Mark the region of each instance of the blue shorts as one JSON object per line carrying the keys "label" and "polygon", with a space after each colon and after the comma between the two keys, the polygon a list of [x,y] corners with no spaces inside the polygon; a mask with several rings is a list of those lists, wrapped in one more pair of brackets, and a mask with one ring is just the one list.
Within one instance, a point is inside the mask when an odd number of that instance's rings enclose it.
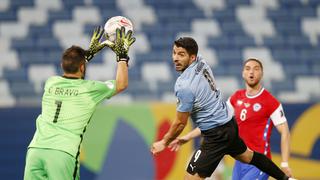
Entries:
{"label": "blue shorts", "polygon": [[234,166],[232,176],[232,180],[268,180],[269,175],[265,173],[253,165],[242,163],[240,161],[236,161]]}

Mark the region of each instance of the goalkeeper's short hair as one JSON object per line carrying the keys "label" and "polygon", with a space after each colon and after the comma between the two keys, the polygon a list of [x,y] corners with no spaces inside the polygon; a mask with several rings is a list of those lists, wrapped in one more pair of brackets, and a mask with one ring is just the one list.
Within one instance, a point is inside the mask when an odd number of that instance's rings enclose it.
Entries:
{"label": "goalkeeper's short hair", "polygon": [[63,71],[66,73],[74,73],[78,72],[80,65],[85,63],[85,56],[86,52],[83,48],[74,45],[64,51],[62,57],[61,62]]}

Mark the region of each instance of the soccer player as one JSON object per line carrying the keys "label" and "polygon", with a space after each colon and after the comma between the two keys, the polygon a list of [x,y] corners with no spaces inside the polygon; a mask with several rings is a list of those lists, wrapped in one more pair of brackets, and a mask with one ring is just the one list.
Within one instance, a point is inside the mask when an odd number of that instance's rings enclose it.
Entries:
{"label": "soccer player", "polygon": [[[245,82],[246,89],[236,91],[229,99],[228,102],[234,110],[235,117],[239,128],[239,135],[245,142],[250,149],[265,154],[271,159],[270,140],[271,132],[274,125],[281,135],[281,155],[282,159],[281,168],[288,176],[292,176],[291,170],[288,165],[289,155],[290,135],[288,126],[282,106],[278,100],[274,97],[262,86],[261,81],[263,74],[263,65],[258,59],[250,58],[244,62],[242,75]],[[233,171],[233,180],[244,179],[257,179],[266,180],[268,179],[268,175],[255,167],[251,165],[241,163],[240,161],[236,161]]]}
{"label": "soccer player", "polygon": [[[250,149],[266,155],[271,159],[270,140],[271,132],[274,125],[281,135],[281,155],[282,159],[281,168],[289,177],[293,176],[288,163],[290,152],[289,153],[290,138],[290,134],[287,122],[282,106],[279,101],[275,98],[262,86],[261,81],[263,74],[263,66],[260,60],[252,58],[245,60],[243,67],[242,75],[245,82],[246,89],[236,91],[229,99],[227,103],[234,111],[235,118],[239,128],[239,135]],[[233,171],[233,180],[248,179],[268,180],[268,175],[254,166],[236,161]],[[171,144],[172,150],[178,150],[179,146],[200,135],[200,129],[196,129],[182,137],[178,138]]]}
{"label": "soccer player", "polygon": [[289,179],[272,161],[263,154],[249,150],[238,134],[238,127],[235,119],[232,117],[233,113],[222,99],[221,94],[215,83],[211,69],[201,57],[197,56],[198,50],[198,46],[195,40],[189,37],[184,37],[174,41],[172,56],[176,71],[182,72],[178,78],[175,85],[175,94],[178,100],[176,118],[165,135],[162,140],[153,143],[151,147],[151,152],[155,155],[165,149],[183,130],[187,123],[189,115],[201,132],[201,134],[204,138],[200,148],[194,153],[188,165],[185,180],[203,179],[210,176],[216,168],[218,164],[225,154],[229,154],[234,158],[242,162],[251,164],[256,166],[276,179]]}
{"label": "soccer player", "polygon": [[[44,179],[63,180],[80,179],[79,170],[79,160],[80,148],[84,133],[96,107],[103,99],[108,99],[126,89],[128,85],[128,69],[127,64],[129,59],[128,54],[129,47],[134,43],[135,39],[132,35],[131,31],[125,34],[125,29],[117,30],[117,38],[115,42],[107,41],[100,43],[100,40],[103,34],[103,29],[100,27],[94,31],[90,45],[89,51],[86,51],[80,47],[76,46],[72,46],[64,51],[62,56],[61,65],[64,72],[62,76],[55,76],[51,77],[46,81],[42,101],[42,111],[36,121],[36,131],[32,140],[28,147],[24,177],[25,180],[40,180]],[[116,79],[103,82],[90,80],[84,80],[87,63],[97,52],[106,46],[108,46],[114,51],[117,56],[117,70]]]}

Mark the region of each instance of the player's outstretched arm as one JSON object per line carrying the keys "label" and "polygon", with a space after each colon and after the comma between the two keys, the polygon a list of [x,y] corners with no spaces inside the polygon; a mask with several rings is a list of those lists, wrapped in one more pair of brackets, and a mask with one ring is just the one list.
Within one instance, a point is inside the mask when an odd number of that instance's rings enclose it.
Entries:
{"label": "player's outstretched arm", "polygon": [[171,125],[168,131],[163,138],[163,139],[152,144],[151,151],[153,154],[157,154],[162,151],[174,140],[178,137],[183,130],[187,124],[189,115],[191,113],[187,112],[177,112],[176,118],[172,124]]}
{"label": "player's outstretched arm", "polygon": [[108,39],[101,44],[104,44],[113,50],[117,57],[118,67],[117,65],[116,82],[116,94],[120,93],[128,87],[128,63],[129,59],[130,59],[128,55],[130,46],[135,42],[135,38],[133,37],[132,36],[132,31],[127,31],[129,32],[125,33],[125,29],[123,26],[120,31],[120,29],[116,29],[116,38],[115,42],[109,41]]}
{"label": "player's outstretched arm", "polygon": [[194,138],[195,138],[201,135],[201,131],[198,127],[194,129],[185,135],[177,138],[171,142],[168,146],[171,150],[172,151],[178,151],[182,145],[188,142]]}
{"label": "player's outstretched arm", "polygon": [[119,61],[118,63],[116,75],[116,93],[114,94],[117,94],[125,90],[128,86],[128,69],[127,62],[125,61]]}
{"label": "player's outstretched arm", "polygon": [[290,133],[287,121],[276,126],[276,128],[280,134],[281,136],[281,158],[282,156],[281,168],[286,175],[290,177],[293,177],[292,172],[289,166],[289,163],[288,163],[290,155]]}

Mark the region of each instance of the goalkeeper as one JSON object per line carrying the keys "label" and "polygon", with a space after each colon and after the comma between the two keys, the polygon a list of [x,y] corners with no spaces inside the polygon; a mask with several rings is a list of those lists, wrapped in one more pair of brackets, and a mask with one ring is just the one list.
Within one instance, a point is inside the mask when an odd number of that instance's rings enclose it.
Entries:
{"label": "goalkeeper", "polygon": [[[92,38],[90,43],[89,50],[85,50],[77,46],[72,46],[63,52],[61,66],[64,72],[62,76],[56,76],[50,77],[46,82],[42,102],[42,111],[36,121],[36,131],[27,151],[24,178],[26,180],[38,180],[46,179],[63,180],[80,179],[79,166],[79,161],[80,147],[86,127],[96,107],[102,100],[110,98],[127,88],[128,84],[128,63],[129,59],[128,55],[129,47],[134,43],[135,39],[132,35],[132,31],[125,32],[125,28],[117,29],[115,43],[108,40],[101,43],[100,41],[104,33],[102,28],[99,27],[94,30]],[[87,63],[94,57],[94,55],[106,46],[112,49],[117,57],[117,68],[116,79],[103,82],[90,80],[84,80]]]}

